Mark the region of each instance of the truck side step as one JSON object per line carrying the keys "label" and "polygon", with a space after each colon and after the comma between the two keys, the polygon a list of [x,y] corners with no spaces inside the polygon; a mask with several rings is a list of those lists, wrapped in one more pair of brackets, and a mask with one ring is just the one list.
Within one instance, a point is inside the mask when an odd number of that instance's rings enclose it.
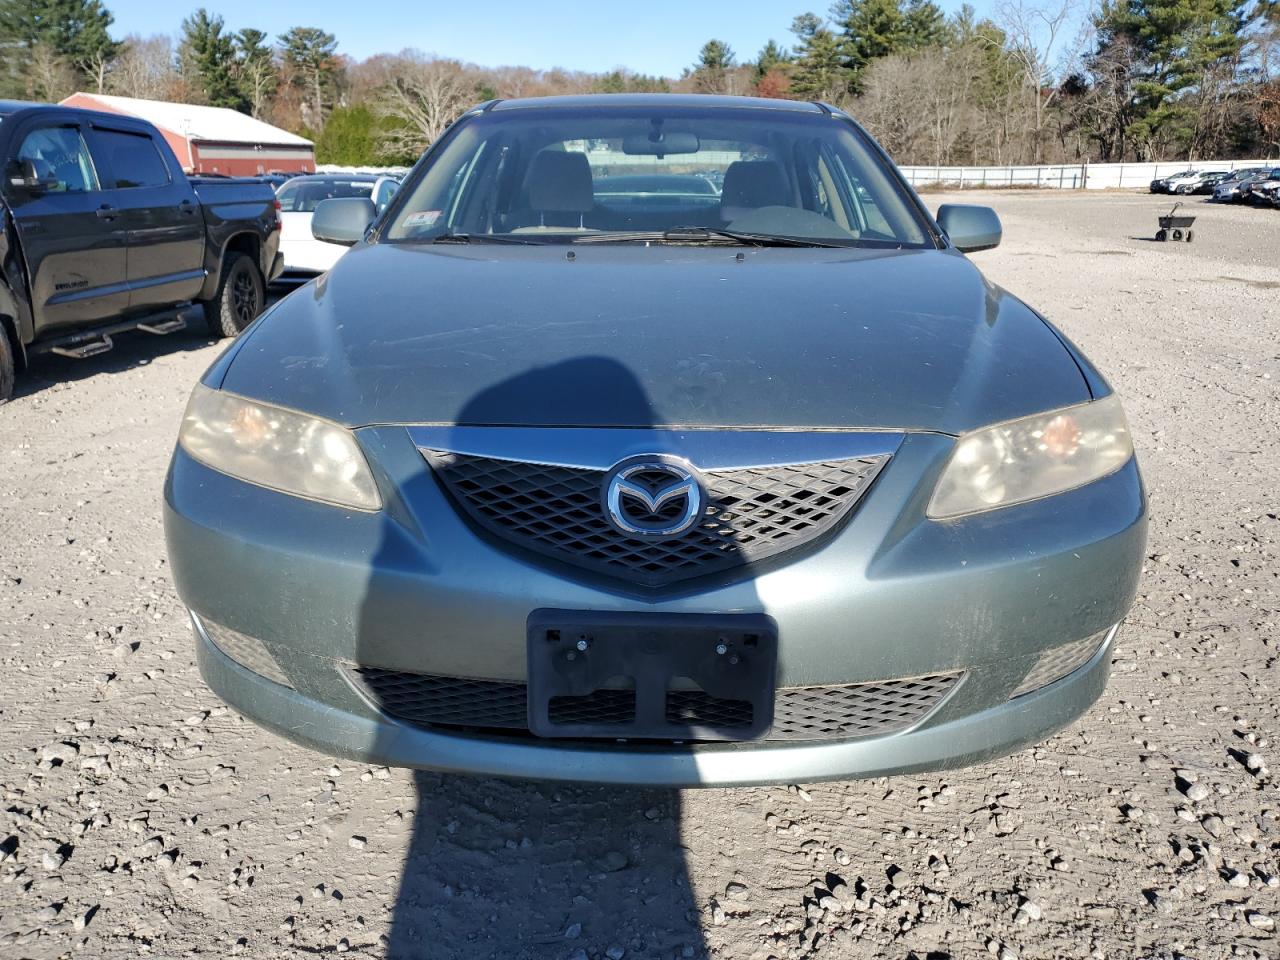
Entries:
{"label": "truck side step", "polygon": [[132,317],[96,327],[33,343],[26,348],[29,355],[52,353],[75,359],[83,359],[104,353],[112,349],[114,345],[111,338],[113,334],[139,329],[155,335],[165,335],[184,329],[187,325],[183,313],[191,308],[190,302],[184,301],[168,309],[147,315]]}
{"label": "truck side step", "polygon": [[166,319],[153,322],[139,323],[137,329],[156,335],[166,335],[186,328],[187,324],[184,317],[178,315]]}
{"label": "truck side step", "polygon": [[52,346],[49,351],[72,359],[83,359],[101,354],[110,351],[114,345],[110,336],[104,334],[98,338],[73,344]]}

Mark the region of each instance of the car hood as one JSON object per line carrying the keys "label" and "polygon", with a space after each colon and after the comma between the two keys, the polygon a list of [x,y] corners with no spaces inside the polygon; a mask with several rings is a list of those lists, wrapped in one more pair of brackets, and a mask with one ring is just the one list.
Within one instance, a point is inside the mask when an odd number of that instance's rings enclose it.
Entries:
{"label": "car hood", "polygon": [[351,426],[385,423],[556,426],[696,426],[929,430],[951,433],[1091,398],[1082,373],[1056,333],[1019,300],[988,283],[967,259],[951,252],[620,245],[432,246],[383,243],[353,248],[329,273],[285,298],[246,334],[232,358],[210,370],[208,382],[253,398],[311,412]]}

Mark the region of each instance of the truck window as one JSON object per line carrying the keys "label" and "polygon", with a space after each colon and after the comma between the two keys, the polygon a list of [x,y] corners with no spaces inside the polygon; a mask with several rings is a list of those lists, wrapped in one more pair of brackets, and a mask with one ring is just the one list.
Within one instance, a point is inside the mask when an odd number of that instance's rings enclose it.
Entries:
{"label": "truck window", "polygon": [[130,188],[164,186],[170,182],[169,171],[153,140],[149,136],[97,128],[95,150],[105,154],[105,160],[115,180],[115,188]]}
{"label": "truck window", "polygon": [[56,183],[48,192],[86,192],[99,189],[99,184],[91,157],[78,128],[74,126],[55,126],[36,129],[27,134],[17,152],[18,161],[31,161],[38,177],[55,179]]}

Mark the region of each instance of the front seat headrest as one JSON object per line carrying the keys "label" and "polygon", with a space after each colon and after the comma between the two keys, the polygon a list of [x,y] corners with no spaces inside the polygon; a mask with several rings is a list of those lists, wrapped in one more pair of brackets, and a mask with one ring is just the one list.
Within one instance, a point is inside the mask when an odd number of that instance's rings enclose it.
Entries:
{"label": "front seat headrest", "polygon": [[593,183],[589,164],[586,155],[580,152],[545,150],[534,156],[529,174],[529,202],[532,209],[541,212],[565,212],[582,214],[594,209]]}
{"label": "front seat headrest", "polygon": [[721,195],[721,210],[724,220],[730,221],[760,207],[789,204],[785,178],[779,165],[772,161],[735,161],[727,167],[724,176]]}

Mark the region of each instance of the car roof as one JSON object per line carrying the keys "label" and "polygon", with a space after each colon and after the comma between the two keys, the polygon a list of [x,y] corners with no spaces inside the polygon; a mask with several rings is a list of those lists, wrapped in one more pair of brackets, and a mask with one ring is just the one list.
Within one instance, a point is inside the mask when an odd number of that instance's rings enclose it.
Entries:
{"label": "car roof", "polygon": [[290,177],[287,182],[291,183],[296,182],[350,181],[365,182],[373,182],[383,176],[382,174],[354,173],[349,174],[341,173],[325,173],[321,174],[302,174]]}
{"label": "car roof", "polygon": [[52,105],[46,103],[4,99],[0,101],[0,116],[7,116],[22,110],[35,107],[47,107]]}
{"label": "car roof", "polygon": [[622,107],[634,107],[722,109],[755,109],[820,114],[828,111],[815,102],[739,96],[691,94],[631,93],[627,94],[596,94],[549,96],[496,101],[486,108],[495,112],[553,108],[598,109]]}

